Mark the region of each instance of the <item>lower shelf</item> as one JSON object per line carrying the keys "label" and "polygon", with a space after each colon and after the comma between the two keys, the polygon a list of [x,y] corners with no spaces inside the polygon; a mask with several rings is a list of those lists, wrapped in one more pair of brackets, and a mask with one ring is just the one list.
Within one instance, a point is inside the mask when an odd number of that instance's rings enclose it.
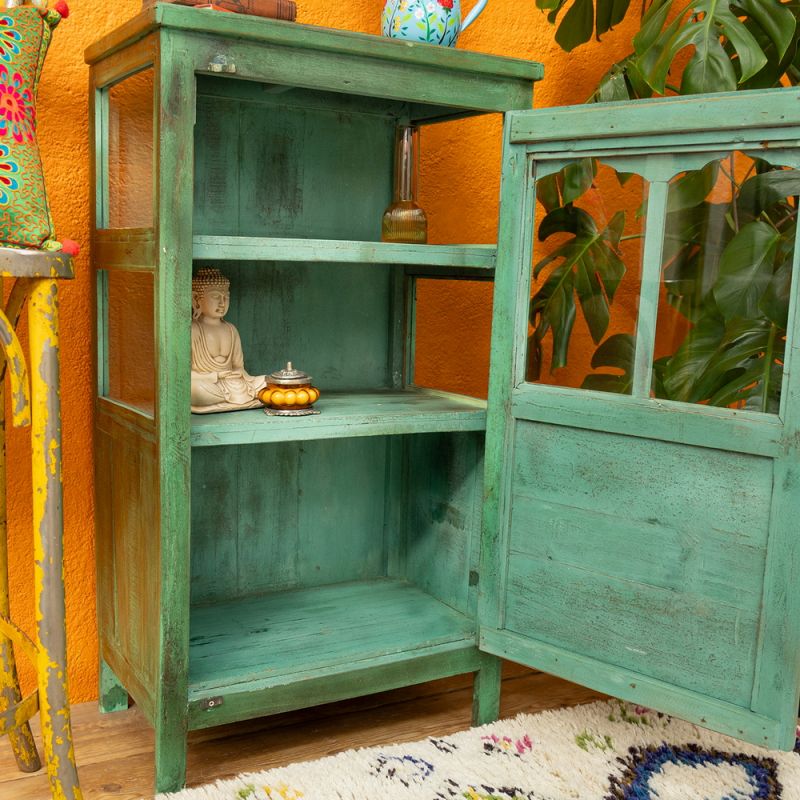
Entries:
{"label": "lower shelf", "polygon": [[486,402],[475,398],[433,390],[416,389],[331,393],[324,394],[315,406],[321,414],[301,417],[269,417],[261,409],[211,414],[192,414],[191,443],[193,447],[384,435],[485,430]]}
{"label": "lower shelf", "polygon": [[[237,718],[275,712],[417,682],[478,668],[475,622],[412,585],[400,580],[383,579],[280,592],[192,609],[191,628],[189,699],[193,718],[192,727],[204,727]],[[362,679],[336,684],[336,679],[383,668],[387,678],[370,683]],[[417,661],[424,665],[415,673],[413,664]],[[210,720],[198,719],[209,712]]]}

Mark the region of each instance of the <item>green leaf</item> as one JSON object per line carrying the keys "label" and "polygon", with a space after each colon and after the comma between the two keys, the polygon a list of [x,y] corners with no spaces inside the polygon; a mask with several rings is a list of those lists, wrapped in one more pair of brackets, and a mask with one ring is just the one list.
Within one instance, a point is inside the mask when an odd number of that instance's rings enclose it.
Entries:
{"label": "green leaf", "polygon": [[621,370],[622,374],[618,375],[603,373],[588,374],[582,384],[582,388],[626,394],[630,394],[633,377],[633,367],[635,348],[635,338],[629,334],[615,334],[610,337],[599,346],[592,357],[591,365],[593,369],[610,368]]}
{"label": "green leaf", "polygon": [[631,94],[625,74],[625,68],[616,63],[601,79],[595,92],[590,99],[593,102],[615,102],[626,101],[632,99]]}
{"label": "green leaf", "polygon": [[781,234],[770,225],[759,220],[743,226],[726,247],[720,262],[719,273],[714,289],[714,298],[725,319],[736,317],[753,318],[759,316],[758,305],[772,277],[776,250]]}
{"label": "green leaf", "polygon": [[597,235],[597,229],[594,219],[585,211],[570,204],[556,209],[548,214],[539,225],[537,236],[540,241],[544,241],[553,234],[560,233],[571,233],[580,237],[591,237]]}
{"label": "green leaf", "polygon": [[548,213],[561,206],[562,204],[559,192],[557,174],[553,174],[537,179],[536,184],[537,199],[544,207]]}
{"label": "green leaf", "polygon": [[680,90],[681,95],[707,93],[725,91],[734,91],[737,87],[737,79],[735,71],[730,59],[717,38],[709,38],[701,36],[691,41],[695,44],[695,52],[683,72]]}
{"label": "green leaf", "polygon": [[789,7],[776,0],[734,0],[734,4],[745,14],[752,18],[770,39],[775,46],[779,61],[783,58],[794,41],[797,24],[797,20]]}
{"label": "green leaf", "polygon": [[673,0],[654,1],[642,19],[640,28],[633,40],[636,53],[642,54],[655,44],[673,7]]}
{"label": "green leaf", "polygon": [[727,221],[730,209],[730,203],[704,203],[692,209],[683,209],[667,215],[663,254],[664,276],[668,302],[693,321],[717,280],[722,254],[735,233]]}
{"label": "green leaf", "polygon": [[[738,0],[693,0],[667,23],[673,3],[654,4],[643,19],[642,28],[634,41],[639,64],[648,83],[657,92],[664,93],[668,73],[676,58],[683,49],[691,46],[695,49],[683,71],[681,83],[681,94],[713,92],[736,89],[738,83],[745,82],[761,70],[767,62],[767,58],[758,40],[730,7]],[[730,57],[720,41],[725,40],[736,54],[739,71],[738,78]]]}
{"label": "green leaf", "polygon": [[[534,276],[538,278],[546,267],[559,262],[533,297],[530,308],[531,324],[534,330],[528,352],[529,375],[537,375],[541,367],[541,345],[548,332],[552,332],[553,346],[552,369],[566,365],[568,347],[576,312],[575,295],[594,341],[599,342],[607,331],[610,319],[609,305],[625,272],[625,266],[616,251],[625,222],[624,211],[617,212],[605,228],[599,230],[593,216],[569,203],[549,213],[539,225],[538,238],[544,240],[555,234],[572,234],[570,238],[538,262],[534,268]],[[568,303],[564,297],[567,293],[570,298]]]}
{"label": "green leaf", "polygon": [[605,33],[623,20],[628,10],[631,0],[597,0],[596,19],[595,24],[597,40]]}
{"label": "green leaf", "polygon": [[745,218],[754,219],[777,203],[784,202],[787,198],[800,195],[800,170],[792,169],[779,169],[754,175],[744,182],[740,190],[737,200],[737,209],[740,219]]}
{"label": "green leaf", "polygon": [[572,5],[562,19],[556,32],[555,39],[562,49],[568,52],[591,39],[594,27],[594,9],[593,0],[575,0]]}
{"label": "green leaf", "polygon": [[759,303],[759,308],[776,326],[785,331],[788,324],[788,316],[791,293],[792,273],[792,259],[787,259],[774,273]]}
{"label": "green leaf", "polygon": [[724,321],[716,314],[710,313],[700,319],[689,332],[681,345],[664,369],[663,384],[668,399],[689,402],[696,402],[702,398],[696,394],[695,385],[697,377],[703,373],[716,352],[725,332]]}
{"label": "green leaf", "polygon": [[609,307],[593,264],[591,258],[580,259],[576,266],[575,290],[578,296],[583,314],[589,328],[590,333],[595,344],[599,343],[607,331],[610,319]]}
{"label": "green leaf", "polygon": [[592,158],[583,158],[568,165],[562,170],[561,187],[562,198],[564,205],[571,203],[580,197],[590,188],[597,173],[597,161]]}
{"label": "green leaf", "polygon": [[706,198],[716,183],[719,170],[719,161],[713,161],[701,169],[687,172],[676,181],[670,184],[667,205],[667,213],[693,208],[701,204]]}
{"label": "green leaf", "polygon": [[548,331],[552,331],[553,344],[551,369],[555,369],[566,365],[569,342],[576,315],[576,309],[574,299],[574,274],[568,260],[555,269],[542,288],[537,293],[532,302],[532,314],[536,329],[534,335],[540,342]]}

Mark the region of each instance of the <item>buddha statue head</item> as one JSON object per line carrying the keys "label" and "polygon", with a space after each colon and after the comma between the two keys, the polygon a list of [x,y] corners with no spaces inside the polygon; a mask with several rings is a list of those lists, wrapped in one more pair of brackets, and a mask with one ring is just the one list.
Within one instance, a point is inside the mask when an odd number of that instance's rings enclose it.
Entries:
{"label": "buddha statue head", "polygon": [[203,267],[197,271],[192,280],[192,316],[196,321],[202,317],[213,319],[222,319],[228,310],[230,302],[230,281],[217,268]]}

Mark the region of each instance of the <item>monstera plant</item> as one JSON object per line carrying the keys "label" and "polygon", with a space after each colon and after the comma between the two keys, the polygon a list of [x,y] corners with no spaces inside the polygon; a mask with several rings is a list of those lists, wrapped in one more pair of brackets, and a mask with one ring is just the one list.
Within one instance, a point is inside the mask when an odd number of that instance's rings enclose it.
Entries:
{"label": "monstera plant", "polygon": [[[800,187],[800,171],[737,154],[681,175],[670,185],[662,273],[667,301],[685,322],[686,333],[673,354],[655,361],[653,391],[658,398],[775,411],[779,400],[788,313],[789,291]],[[604,34],[632,13],[639,16],[631,53],[609,67],[589,101],[606,102],[670,95],[771,88],[800,82],[800,3],[771,0],[535,0],[556,27],[555,39],[567,51]],[[532,299],[528,379],[539,380],[548,346],[550,371],[566,366],[574,323],[579,309],[596,347],[584,388],[621,392],[630,391],[634,343],[631,334],[608,335],[611,307],[625,271],[621,241],[627,216],[644,210],[620,211],[603,224],[581,205],[581,199],[595,184],[599,164],[594,159],[584,159],[537,183],[537,197],[545,212],[536,234],[543,243],[556,234],[558,244],[533,267],[538,287]],[[719,191],[720,183],[729,187],[728,193]],[[619,173],[622,185],[630,176]]]}

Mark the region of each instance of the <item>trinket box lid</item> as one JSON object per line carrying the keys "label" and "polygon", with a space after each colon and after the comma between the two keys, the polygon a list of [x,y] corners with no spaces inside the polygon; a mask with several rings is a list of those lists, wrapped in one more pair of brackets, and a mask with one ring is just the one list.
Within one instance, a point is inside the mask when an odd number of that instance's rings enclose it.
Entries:
{"label": "trinket box lid", "polygon": [[294,368],[291,362],[287,362],[285,369],[275,371],[268,376],[269,383],[280,385],[289,386],[307,384],[311,382],[311,377],[303,371]]}

